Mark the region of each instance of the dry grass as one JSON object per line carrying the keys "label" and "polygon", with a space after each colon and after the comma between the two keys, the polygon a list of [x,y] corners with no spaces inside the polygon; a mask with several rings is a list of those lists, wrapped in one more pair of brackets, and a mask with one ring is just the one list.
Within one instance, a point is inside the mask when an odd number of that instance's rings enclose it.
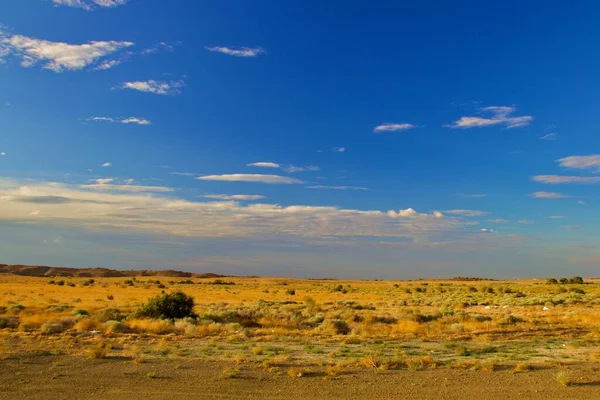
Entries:
{"label": "dry grass", "polygon": [[[96,278],[92,285],[87,278],[64,278],[65,286],[49,285],[50,278],[0,275],[0,336],[4,341],[18,339],[22,345],[5,344],[0,352],[9,352],[20,346],[28,351],[46,350],[54,339],[67,341],[82,351],[90,336],[99,335],[111,339],[144,343],[148,350],[137,351],[131,356],[137,358],[145,351],[162,356],[222,358],[234,360],[238,364],[255,362],[268,370],[290,367],[290,361],[283,363],[274,347],[284,348],[294,353],[292,359],[309,366],[320,362],[327,376],[336,376],[342,362],[378,370],[404,368],[416,371],[441,365],[486,371],[495,371],[497,363],[515,366],[514,372],[527,372],[532,363],[551,362],[555,355],[570,361],[600,359],[600,280],[584,285],[550,285],[540,281],[416,281],[410,282],[301,280],[265,278],[227,278],[235,285],[214,285],[207,279],[149,278],[140,277],[126,284],[126,278]],[[198,320],[163,320],[132,319],[130,313],[161,291],[181,290],[195,298]],[[176,335],[178,339],[159,346],[157,340],[164,335]],[[504,349],[488,352],[491,343],[507,343]],[[413,349],[396,348],[402,343],[412,343]],[[158,288],[157,279],[167,288]],[[287,293],[290,288],[296,292],[294,296]]]}

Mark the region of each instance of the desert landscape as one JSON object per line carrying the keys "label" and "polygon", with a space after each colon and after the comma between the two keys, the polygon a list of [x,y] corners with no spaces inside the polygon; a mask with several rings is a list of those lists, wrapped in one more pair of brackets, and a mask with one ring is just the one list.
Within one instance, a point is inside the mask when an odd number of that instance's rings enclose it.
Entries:
{"label": "desert landscape", "polygon": [[[5,266],[0,281],[1,384],[4,389],[1,398],[60,398],[66,389],[76,397],[128,398],[143,393],[144,398],[184,398],[194,394],[209,398],[259,397],[264,398],[347,398],[426,398],[431,395],[441,399],[498,398],[525,395],[529,398],[594,398],[600,386],[600,280],[575,277],[509,281],[462,278],[447,280],[377,281],[310,280],[249,277],[196,277],[170,270],[169,276],[138,276],[104,277],[116,274],[110,270],[79,270]],[[36,274],[63,272],[64,276],[30,276]]]}

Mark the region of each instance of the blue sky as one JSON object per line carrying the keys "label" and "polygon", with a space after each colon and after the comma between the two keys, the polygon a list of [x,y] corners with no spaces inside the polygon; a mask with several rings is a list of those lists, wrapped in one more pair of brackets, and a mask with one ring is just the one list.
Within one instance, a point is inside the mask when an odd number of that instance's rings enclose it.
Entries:
{"label": "blue sky", "polygon": [[230,1],[216,2],[145,0],[23,0],[0,3],[0,262],[127,268],[170,268],[221,273],[311,277],[390,278],[471,275],[502,277],[565,275],[597,275],[600,178],[599,56],[600,28],[596,22],[600,6],[590,0],[568,8],[558,2],[327,2]]}

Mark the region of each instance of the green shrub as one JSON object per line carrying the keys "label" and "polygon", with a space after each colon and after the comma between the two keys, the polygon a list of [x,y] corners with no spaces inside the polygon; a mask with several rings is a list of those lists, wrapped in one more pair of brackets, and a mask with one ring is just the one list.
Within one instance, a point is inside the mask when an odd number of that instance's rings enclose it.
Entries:
{"label": "green shrub", "polygon": [[75,316],[89,316],[89,312],[87,310],[81,309],[76,309],[72,311],[72,315]]}
{"label": "green shrub", "polygon": [[172,293],[165,293],[149,299],[147,303],[139,308],[134,314],[136,318],[165,319],[180,319],[189,317],[193,318],[197,317],[193,310],[194,308],[194,298],[180,291]]}

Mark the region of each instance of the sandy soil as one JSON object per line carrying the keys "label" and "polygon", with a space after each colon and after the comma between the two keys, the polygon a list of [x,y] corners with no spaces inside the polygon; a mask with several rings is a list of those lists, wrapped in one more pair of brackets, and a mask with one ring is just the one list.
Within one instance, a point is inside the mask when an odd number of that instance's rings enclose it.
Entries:
{"label": "sandy soil", "polygon": [[509,371],[486,372],[457,370],[444,368],[424,371],[409,371],[403,370],[375,372],[367,370],[353,371],[330,380],[316,368],[301,378],[291,378],[285,374],[277,375],[249,365],[239,367],[240,371],[235,378],[224,378],[222,371],[234,365],[228,363],[194,360],[159,360],[136,365],[130,360],[115,358],[96,360],[65,356],[23,356],[0,360],[0,399],[224,399],[239,399],[243,398],[264,399],[432,399],[441,400],[458,399],[462,400],[477,399],[600,399],[600,373],[598,364],[589,364],[569,368],[575,384],[569,387],[562,387],[554,380],[558,369],[538,369],[530,372],[514,374]]}

